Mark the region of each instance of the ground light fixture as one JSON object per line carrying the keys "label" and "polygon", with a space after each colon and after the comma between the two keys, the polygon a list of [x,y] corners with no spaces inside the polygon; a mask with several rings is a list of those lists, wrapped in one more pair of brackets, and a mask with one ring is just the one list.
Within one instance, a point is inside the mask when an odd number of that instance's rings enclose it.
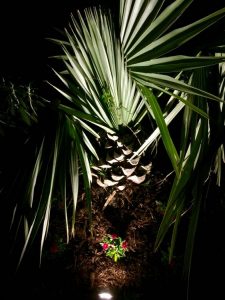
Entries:
{"label": "ground light fixture", "polygon": [[108,292],[100,292],[98,293],[99,299],[101,299],[106,300],[111,299],[114,297]]}

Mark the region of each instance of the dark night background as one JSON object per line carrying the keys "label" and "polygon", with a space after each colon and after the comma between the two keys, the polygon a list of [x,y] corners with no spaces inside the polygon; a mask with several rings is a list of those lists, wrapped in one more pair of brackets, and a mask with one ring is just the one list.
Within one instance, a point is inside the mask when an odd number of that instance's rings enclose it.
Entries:
{"label": "dark night background", "polygon": [[107,7],[113,6],[112,3],[118,3],[118,0],[114,1],[90,0],[73,0],[55,1],[51,0],[43,1],[23,1],[8,1],[1,7],[0,14],[0,32],[1,40],[0,71],[0,76],[10,80],[23,80],[28,81],[45,79],[49,71],[49,56],[55,54],[54,46],[46,38],[57,36],[56,28],[63,29],[68,23],[70,19],[70,13],[86,7],[100,4]]}
{"label": "dark night background", "polygon": [[[1,40],[0,71],[0,76],[6,79],[13,80],[29,81],[46,79],[49,73],[49,69],[48,65],[52,63],[48,57],[56,53],[52,44],[45,38],[52,37],[56,37],[56,32],[55,28],[63,29],[68,23],[70,19],[70,13],[88,6],[98,6],[99,4],[117,11],[119,0],[71,0],[55,1],[51,0],[41,1],[23,1],[8,1],[1,4],[0,15],[0,36]],[[208,13],[212,12],[224,6],[224,0],[194,0],[190,7],[190,15],[187,10],[185,17],[181,17],[179,24],[185,24],[190,22],[199,16],[204,16]],[[166,3],[174,2],[171,0],[167,0]],[[210,38],[207,34],[206,39]]]}

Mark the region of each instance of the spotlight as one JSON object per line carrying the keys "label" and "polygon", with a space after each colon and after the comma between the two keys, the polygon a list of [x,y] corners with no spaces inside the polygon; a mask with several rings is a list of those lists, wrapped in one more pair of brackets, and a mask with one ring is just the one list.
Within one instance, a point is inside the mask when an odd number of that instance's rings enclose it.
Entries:
{"label": "spotlight", "polygon": [[109,300],[107,299],[112,299],[113,296],[108,292],[100,292],[98,295],[100,299]]}

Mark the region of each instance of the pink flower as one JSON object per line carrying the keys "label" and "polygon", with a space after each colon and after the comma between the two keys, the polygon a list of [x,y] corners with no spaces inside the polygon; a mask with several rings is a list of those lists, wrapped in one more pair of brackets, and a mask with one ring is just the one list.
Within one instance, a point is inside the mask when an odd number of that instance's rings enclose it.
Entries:
{"label": "pink flower", "polygon": [[111,234],[111,238],[114,239],[115,239],[119,236],[116,234]]}
{"label": "pink flower", "polygon": [[109,247],[110,246],[106,243],[105,242],[102,246],[104,251],[106,251]]}
{"label": "pink flower", "polygon": [[127,241],[123,241],[121,247],[122,245],[122,247],[124,250],[127,249],[128,244]]}

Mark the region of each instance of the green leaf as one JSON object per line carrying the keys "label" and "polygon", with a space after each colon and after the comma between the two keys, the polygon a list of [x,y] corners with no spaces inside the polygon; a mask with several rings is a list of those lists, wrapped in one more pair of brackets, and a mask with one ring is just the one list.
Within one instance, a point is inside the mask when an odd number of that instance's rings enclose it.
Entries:
{"label": "green leaf", "polygon": [[148,74],[134,72],[134,77],[143,84],[143,83],[144,82],[139,79],[145,80],[145,85],[150,86],[151,86],[151,82],[155,87],[159,86],[165,88],[169,88],[173,90],[177,90],[189,94],[203,97],[207,99],[216,100],[214,101],[224,102],[222,99],[212,94],[200,89],[193,86],[187,84],[181,81],[167,75],[150,73]]}
{"label": "green leaf", "polygon": [[[134,25],[132,29],[135,34],[135,39],[131,36],[127,43],[127,47],[125,48],[126,58],[128,58],[128,61],[134,57],[139,56],[143,49],[145,50],[147,48],[158,38],[167,30],[173,25],[173,24],[182,14],[193,1],[194,0],[178,0],[169,5],[159,14],[162,5],[165,1],[153,1],[149,2],[147,1],[143,1],[143,9],[142,7],[138,10],[135,8],[133,8],[133,12],[130,8],[128,8],[129,14],[133,13],[134,9],[136,10],[136,20],[144,20],[136,25],[138,26]],[[126,22],[126,20],[123,21]],[[126,27],[129,28],[129,26]]]}
{"label": "green leaf", "polygon": [[143,86],[141,87],[140,88],[142,93],[146,98],[147,101],[153,112],[155,119],[156,122],[161,134],[162,139],[168,155],[169,156],[174,169],[178,177],[178,170],[179,156],[174,145],[168,129],[160,107],[155,97],[152,92],[147,88]]}
{"label": "green leaf", "polygon": [[152,59],[148,61],[144,62],[137,63],[132,65],[130,65],[132,72],[139,72],[148,74],[149,73],[163,73],[178,72],[186,70],[192,70],[198,68],[205,67],[217,64],[224,61],[225,59],[224,57],[211,57],[207,56],[205,57],[201,56],[197,57],[191,57],[179,55],[175,56],[167,57],[164,58]]}
{"label": "green leaf", "polygon": [[[186,26],[176,29],[171,32],[166,34],[153,42],[149,43],[139,51],[134,53],[132,56],[129,56],[128,63],[128,67],[132,64],[150,60],[150,59],[157,58],[170,52],[174,50],[206,29],[225,16],[225,8],[223,8],[209,15]],[[176,1],[179,2],[181,1]]]}
{"label": "green leaf", "polygon": [[179,176],[175,178],[173,184],[165,212],[164,216],[159,228],[156,239],[155,244],[155,250],[159,247],[175,218],[179,208],[183,206],[185,199],[185,188],[187,184],[191,177],[191,175],[194,169],[196,158],[201,148],[202,139],[201,130],[198,129],[196,139],[192,143],[191,148],[191,152],[188,156],[188,158],[185,157],[180,163],[179,168],[180,166]]}

